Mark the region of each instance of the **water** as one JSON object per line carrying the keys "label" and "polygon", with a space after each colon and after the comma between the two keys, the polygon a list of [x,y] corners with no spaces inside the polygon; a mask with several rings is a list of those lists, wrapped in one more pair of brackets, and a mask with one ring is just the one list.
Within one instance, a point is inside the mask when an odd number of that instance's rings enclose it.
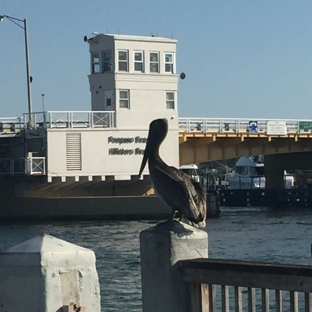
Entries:
{"label": "water", "polygon": [[[19,243],[43,233],[47,233],[56,237],[81,246],[92,249],[95,253],[97,258],[97,268],[101,285],[102,309],[106,311],[142,311],[141,302],[140,268],[139,245],[139,232],[155,224],[155,222],[132,221],[128,222],[94,222],[56,223],[5,225],[0,225],[0,250],[4,250]],[[311,264],[311,257],[310,246],[312,242],[311,232],[312,224],[312,209],[279,211],[273,212],[267,209],[253,208],[223,208],[221,218],[208,220],[207,230],[209,234],[209,257],[214,258],[221,258],[301,264]]]}

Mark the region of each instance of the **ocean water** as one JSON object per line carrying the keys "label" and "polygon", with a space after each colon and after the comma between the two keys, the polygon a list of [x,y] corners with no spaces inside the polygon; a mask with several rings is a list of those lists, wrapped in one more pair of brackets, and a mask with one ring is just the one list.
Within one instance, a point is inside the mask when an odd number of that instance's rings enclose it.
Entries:
{"label": "ocean water", "polygon": [[[143,230],[156,224],[156,222],[136,221],[125,222],[111,221],[90,221],[86,222],[60,222],[33,224],[14,224],[0,225],[0,250],[6,249],[43,233],[47,233],[61,239],[91,249],[95,252],[97,260],[97,268],[101,286],[101,297],[102,311],[142,311],[141,302],[140,262],[139,247],[139,233]],[[235,259],[311,265],[312,223],[312,209],[281,210],[275,211],[264,208],[222,208],[220,218],[209,219],[205,229],[209,235],[209,258],[218,258]]]}

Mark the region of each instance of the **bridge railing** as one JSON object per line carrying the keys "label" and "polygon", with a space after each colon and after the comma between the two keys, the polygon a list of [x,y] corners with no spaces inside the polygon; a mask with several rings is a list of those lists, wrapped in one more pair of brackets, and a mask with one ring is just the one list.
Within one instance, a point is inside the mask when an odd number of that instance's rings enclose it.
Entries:
{"label": "bridge railing", "polygon": [[256,311],[256,308],[266,312],[273,311],[312,311],[312,266],[290,265],[232,260],[214,259],[196,259],[179,261],[179,265],[182,272],[182,280],[189,285],[190,292],[190,301],[191,311],[195,312],[210,311],[208,312],[221,311]]}
{"label": "bridge railing", "polygon": [[18,132],[22,129],[24,128],[22,118],[18,117],[1,117],[0,120],[0,134],[6,134]]}
{"label": "bridge railing", "polygon": [[[243,119],[225,118],[221,119],[217,118],[179,118],[179,131],[188,133],[192,132],[215,133],[266,133],[268,132],[268,127],[274,127],[285,128],[285,132],[290,133],[300,133],[305,132],[312,133],[312,120],[294,120],[276,119],[272,120],[268,119]],[[281,131],[280,128],[276,130]]]}
{"label": "bridge railing", "polygon": [[44,157],[27,157],[25,160],[25,173],[28,175],[45,175],[46,173],[46,158]]}
{"label": "bridge railing", "polygon": [[115,112],[111,111],[49,111],[45,112],[35,112],[31,114],[31,120],[29,114],[27,113],[23,115],[23,123],[25,128],[31,127],[32,129],[43,128],[108,128],[115,127]]}
{"label": "bridge railing", "polygon": [[[0,133],[2,125],[2,131],[8,131],[17,132],[22,129],[37,128],[107,128],[116,127],[115,111],[48,111],[46,112],[35,112],[31,114],[31,119],[29,114],[25,113],[22,118],[14,117],[4,118],[0,118]],[[284,131],[284,127],[286,133],[312,133],[312,120],[276,119],[261,119],[253,120],[249,118],[240,119],[232,118],[179,118],[179,131],[189,133],[193,132],[214,133],[248,133],[253,132],[264,133],[268,133],[269,123],[271,128],[274,127],[279,131]]]}
{"label": "bridge railing", "polygon": [[44,157],[21,157],[19,158],[0,158],[0,175],[45,175],[46,173],[46,158]]}

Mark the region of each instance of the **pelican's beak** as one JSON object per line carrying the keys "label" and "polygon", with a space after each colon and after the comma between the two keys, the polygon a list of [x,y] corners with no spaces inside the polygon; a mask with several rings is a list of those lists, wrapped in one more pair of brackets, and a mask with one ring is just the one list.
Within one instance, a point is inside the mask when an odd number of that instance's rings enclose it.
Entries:
{"label": "pelican's beak", "polygon": [[149,155],[148,149],[149,151],[149,145],[148,140],[146,146],[144,153],[144,154],[141,165],[139,173],[139,178],[140,178],[143,171],[146,165],[148,158],[148,153]]}

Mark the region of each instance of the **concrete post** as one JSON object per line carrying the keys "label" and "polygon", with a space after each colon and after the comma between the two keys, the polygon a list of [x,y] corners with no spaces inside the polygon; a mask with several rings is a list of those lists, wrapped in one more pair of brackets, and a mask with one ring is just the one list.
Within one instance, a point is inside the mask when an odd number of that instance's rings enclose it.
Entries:
{"label": "concrete post", "polygon": [[46,234],[43,234],[0,253],[0,312],[11,311],[24,311],[53,312],[74,311],[74,305],[77,307],[82,306],[81,311],[100,311],[100,293],[98,277],[95,266],[95,256],[93,251],[67,242],[56,238]]}
{"label": "concrete post", "polygon": [[160,223],[153,227],[143,231],[140,234],[141,271],[142,279],[142,299],[144,312],[170,312],[174,311],[185,312],[189,311],[188,303],[187,299],[188,295],[187,285],[181,281],[180,272],[177,263],[180,260],[199,258],[208,258],[208,234],[204,231],[180,222],[170,220]]}

